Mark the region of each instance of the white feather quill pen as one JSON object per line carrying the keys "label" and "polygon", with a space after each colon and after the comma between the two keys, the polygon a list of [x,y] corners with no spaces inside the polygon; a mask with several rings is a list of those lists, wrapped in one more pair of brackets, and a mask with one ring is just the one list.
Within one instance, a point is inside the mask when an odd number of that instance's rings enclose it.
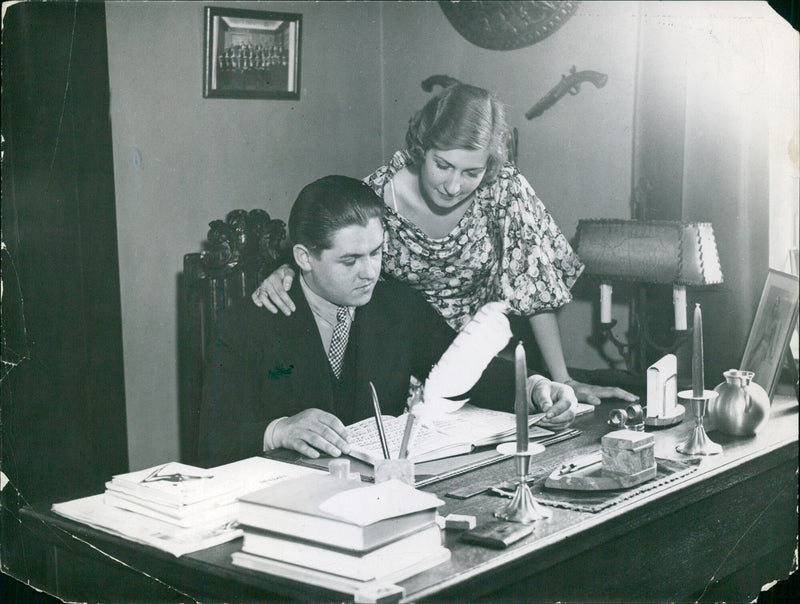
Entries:
{"label": "white feather quill pen", "polygon": [[453,400],[467,392],[475,385],[490,362],[507,344],[512,335],[508,319],[505,314],[507,307],[503,302],[492,302],[484,305],[463,328],[433,368],[425,382],[423,403],[414,405],[413,414],[425,422],[458,409],[466,403],[468,399]]}

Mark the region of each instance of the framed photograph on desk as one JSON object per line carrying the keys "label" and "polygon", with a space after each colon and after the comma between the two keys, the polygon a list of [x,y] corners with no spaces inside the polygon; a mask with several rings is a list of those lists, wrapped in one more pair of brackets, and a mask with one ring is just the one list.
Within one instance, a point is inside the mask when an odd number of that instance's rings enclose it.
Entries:
{"label": "framed photograph on desk", "polygon": [[226,98],[279,99],[296,100],[300,98],[300,46],[302,14],[209,7],[205,8],[204,79],[203,97],[208,98]]}
{"label": "framed photograph on desk", "polygon": [[754,372],[754,381],[763,387],[772,398],[781,371],[791,335],[798,319],[798,277],[788,274],[770,268],[766,280],[741,362],[740,369]]}

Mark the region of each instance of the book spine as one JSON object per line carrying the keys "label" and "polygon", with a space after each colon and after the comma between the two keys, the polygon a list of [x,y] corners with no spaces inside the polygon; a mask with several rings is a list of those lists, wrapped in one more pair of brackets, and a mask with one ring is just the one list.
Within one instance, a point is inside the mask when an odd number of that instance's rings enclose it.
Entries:
{"label": "book spine", "polygon": [[276,527],[280,527],[283,534],[297,538],[315,540],[350,549],[359,550],[364,549],[364,538],[360,527],[331,519],[312,516],[291,511],[275,508],[239,500],[239,524],[248,526],[267,531],[274,531]]}

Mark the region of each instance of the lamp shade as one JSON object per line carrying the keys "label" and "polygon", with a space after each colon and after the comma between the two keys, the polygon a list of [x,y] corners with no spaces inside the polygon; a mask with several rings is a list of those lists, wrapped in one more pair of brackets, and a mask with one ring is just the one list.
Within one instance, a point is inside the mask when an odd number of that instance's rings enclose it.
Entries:
{"label": "lamp shade", "polygon": [[654,221],[595,219],[579,221],[576,237],[576,251],[586,265],[586,273],[607,280],[618,280],[647,283],[674,283],[694,286],[721,283],[723,278],[712,225],[708,223],[686,223],[675,221]]}

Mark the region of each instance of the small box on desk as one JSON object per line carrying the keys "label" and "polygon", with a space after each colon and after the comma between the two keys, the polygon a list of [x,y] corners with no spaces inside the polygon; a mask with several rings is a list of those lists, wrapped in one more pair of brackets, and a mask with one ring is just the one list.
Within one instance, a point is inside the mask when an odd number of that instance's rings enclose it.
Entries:
{"label": "small box on desk", "polygon": [[656,465],[654,451],[655,440],[653,435],[648,433],[628,430],[617,430],[603,436],[601,440],[602,464],[602,470],[604,474],[617,475],[644,480],[648,480],[656,476]]}

